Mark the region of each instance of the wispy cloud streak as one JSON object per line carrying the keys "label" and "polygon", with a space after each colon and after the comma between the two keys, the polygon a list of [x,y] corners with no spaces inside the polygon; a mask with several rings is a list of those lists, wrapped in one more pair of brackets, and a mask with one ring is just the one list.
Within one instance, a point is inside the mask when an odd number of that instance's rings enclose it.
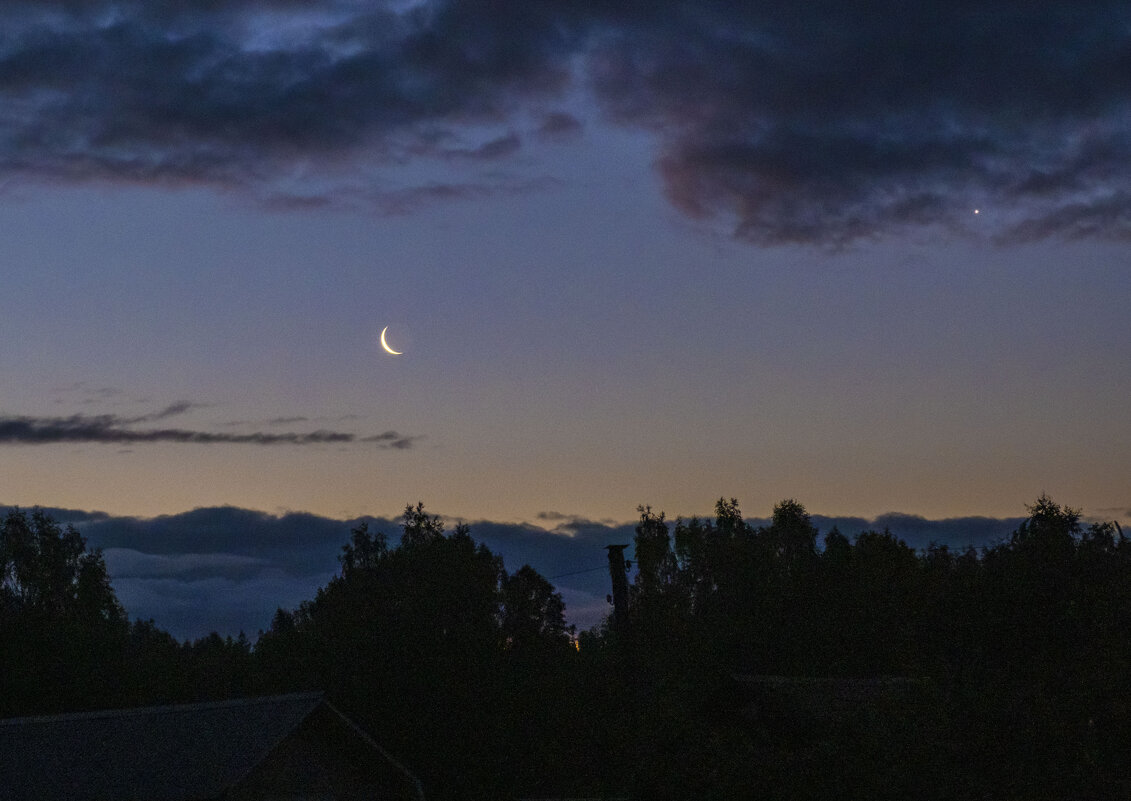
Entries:
{"label": "wispy cloud streak", "polygon": [[205,407],[207,404],[195,403],[181,400],[174,403],[156,412],[130,418],[122,418],[119,422],[124,425],[146,422],[153,422],[187,413],[193,409]]}
{"label": "wispy cloud streak", "polygon": [[347,432],[320,430],[304,433],[274,433],[262,432],[242,433],[203,431],[178,428],[135,429],[128,426],[139,422],[157,420],[175,413],[170,408],[156,414],[133,418],[122,418],[112,415],[77,415],[62,417],[0,416],[0,445],[43,445],[67,443],[135,444],[146,443],[237,444],[262,445],[306,445],[361,442],[376,443],[379,447],[403,450],[411,448],[420,437],[402,435],[394,431],[387,431],[376,435],[362,436]]}

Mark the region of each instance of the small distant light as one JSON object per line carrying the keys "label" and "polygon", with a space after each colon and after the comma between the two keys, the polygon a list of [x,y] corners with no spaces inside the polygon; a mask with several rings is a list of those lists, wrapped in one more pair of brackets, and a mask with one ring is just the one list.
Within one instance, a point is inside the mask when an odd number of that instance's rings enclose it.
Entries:
{"label": "small distant light", "polygon": [[980,210],[978,209],[974,209],[973,212],[975,215],[980,214]]}

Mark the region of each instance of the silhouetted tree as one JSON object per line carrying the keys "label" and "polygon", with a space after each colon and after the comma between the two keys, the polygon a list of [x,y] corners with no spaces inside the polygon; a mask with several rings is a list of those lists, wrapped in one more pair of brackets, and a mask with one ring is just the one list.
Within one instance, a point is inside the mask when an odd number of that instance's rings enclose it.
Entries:
{"label": "silhouetted tree", "polygon": [[[387,553],[388,549],[385,535],[379,532],[373,535],[369,534],[368,523],[363,522],[358,527],[351,530],[351,541],[343,547],[339,560],[342,567],[343,575],[348,574],[356,570],[364,571],[374,569]],[[287,626],[286,621],[281,621],[282,625]]]}
{"label": "silhouetted tree", "polygon": [[175,703],[190,700],[186,670],[186,660],[181,646],[172,635],[158,627],[153,619],[143,621],[136,621],[131,624],[125,647],[125,661],[124,670],[130,674],[131,680],[121,700],[123,706],[139,706]]}
{"label": "silhouetted tree", "polygon": [[64,528],[39,508],[29,513],[12,508],[0,523],[0,714],[55,711],[113,704],[122,691],[122,651],[127,630],[127,618],[112,590],[100,550],[87,551],[85,539],[71,526]]}
{"label": "silhouetted tree", "polygon": [[690,591],[694,612],[705,619],[728,618],[738,613],[748,585],[758,565],[758,560],[754,550],[753,533],[742,517],[737,500],[720,498],[716,503],[714,524],[694,518],[686,522],[677,521],[674,534],[676,555],[679,563],[682,582]]}
{"label": "silhouetted tree", "polygon": [[555,591],[553,585],[527,564],[511,575],[504,575],[501,584],[502,607],[501,634],[507,648],[518,650],[569,646],[575,629],[565,622],[565,605],[561,595]]}
{"label": "silhouetted tree", "polygon": [[236,639],[229,636],[224,637],[213,631],[208,635],[182,645],[182,654],[186,675],[185,701],[204,701],[240,697],[250,694],[254,685],[250,643],[242,631]]}
{"label": "silhouetted tree", "polygon": [[[390,548],[384,535],[359,525],[341,551],[342,572],[292,614],[280,610],[255,650],[259,669],[278,686],[317,683],[380,736],[382,742],[423,776],[430,798],[481,797],[503,793],[511,784],[507,754],[533,754],[534,738],[544,736],[554,703],[564,709],[563,694],[569,681],[555,664],[574,655],[562,599],[553,586],[528,565],[507,576],[500,558],[472,538],[469,527],[461,523],[446,534],[440,517],[428,515],[420,503],[405,507],[400,543]],[[511,695],[516,687],[524,691],[521,698]]]}
{"label": "silhouetted tree", "polygon": [[793,574],[810,569],[816,557],[816,540],[818,533],[816,527],[812,525],[809,514],[802,504],[793,499],[787,499],[774,506],[770,525],[759,533],[769,540],[769,547],[778,561],[778,570],[787,574]]}
{"label": "silhouetted tree", "polygon": [[126,615],[112,590],[100,550],[87,551],[85,540],[73,526],[62,527],[38,507],[30,515],[19,509],[10,509],[0,525],[0,614],[9,619],[20,616],[26,619],[57,622],[79,620],[90,622],[123,623]]}
{"label": "silhouetted tree", "polygon": [[650,507],[640,506],[637,511],[641,517],[635,530],[634,547],[637,568],[634,597],[638,603],[656,596],[668,589],[675,581],[677,565],[671,546],[671,538],[663,513],[653,513]]}
{"label": "silhouetted tree", "polygon": [[407,505],[404,513],[401,543],[402,547],[410,548],[436,542],[444,538],[444,529],[442,521],[438,516],[430,516],[424,512],[423,502],[418,502],[416,506]]}

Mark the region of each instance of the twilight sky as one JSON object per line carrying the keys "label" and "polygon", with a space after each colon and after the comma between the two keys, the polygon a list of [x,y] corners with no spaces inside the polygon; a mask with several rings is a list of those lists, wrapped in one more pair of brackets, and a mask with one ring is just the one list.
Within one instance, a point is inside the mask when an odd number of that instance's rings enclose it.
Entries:
{"label": "twilight sky", "polygon": [[[1131,326],[1131,6],[1114,0],[889,3],[881,0],[794,2],[519,0],[135,0],[13,0],[0,13],[0,501],[147,518],[218,506],[337,519],[390,518],[416,499],[451,518],[546,527],[551,520],[630,521],[641,502],[677,515],[707,514],[718,495],[738,496],[748,514],[767,515],[774,501],[795,496],[816,513],[871,518],[893,511],[938,518],[1019,516],[1041,491],[1097,517],[1119,518],[1131,505]],[[400,357],[384,354],[376,340],[383,327]]]}

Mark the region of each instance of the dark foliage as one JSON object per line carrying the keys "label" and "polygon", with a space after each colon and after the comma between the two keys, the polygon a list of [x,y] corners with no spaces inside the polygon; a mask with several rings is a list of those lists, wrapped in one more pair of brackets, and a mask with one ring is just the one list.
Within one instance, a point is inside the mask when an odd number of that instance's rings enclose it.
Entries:
{"label": "dark foliage", "polygon": [[280,610],[257,642],[213,636],[180,644],[150,621],[129,623],[114,596],[100,554],[42,512],[11,511],[0,523],[0,701],[5,715],[105,706],[151,704],[307,689],[324,690],[422,778],[429,799],[621,794],[647,799],[820,798],[1015,799],[1128,798],[1131,789],[1131,546],[1116,523],[1083,524],[1079,511],[1040,497],[1010,539],[979,551],[934,544],[918,553],[887,531],[819,533],[800,502],[783,500],[763,528],[746,524],[736,500],[719,499],[714,519],[668,520],[641,506],[626,624],[585,631],[575,643],[560,594],[529,565],[513,573],[462,524],[449,531],[420,504],[406,508],[398,544],[362,524],[341,551],[341,573],[295,611]]}
{"label": "dark foliage", "polygon": [[528,765],[562,755],[561,747],[548,744],[546,736],[572,724],[560,703],[569,689],[571,661],[577,656],[564,620],[564,603],[551,585],[528,565],[508,576],[499,557],[473,539],[465,524],[446,534],[442,522],[418,505],[406,507],[400,544],[390,548],[383,533],[371,534],[366,526],[355,529],[340,558],[343,571],[293,614],[279,611],[271,629],[260,637],[255,654],[261,676],[276,690],[322,688],[372,730],[398,757],[419,770],[429,798],[470,798],[505,795],[541,779]]}
{"label": "dark foliage", "polygon": [[[984,550],[955,553],[939,544],[917,553],[888,532],[863,532],[850,541],[835,529],[826,535],[822,550],[804,507],[791,499],[776,505],[770,525],[755,530],[743,523],[736,501],[719,499],[715,520],[676,521],[670,539],[660,517],[643,508],[635,546],[639,565],[633,596],[633,628],[618,645],[630,662],[624,685],[633,699],[634,786],[647,798],[729,797],[778,798],[1125,798],[1131,790],[1131,769],[1125,757],[1131,744],[1131,546],[1115,523],[1081,524],[1079,512],[1041,496],[1010,540]],[[832,684],[806,685],[802,678],[782,684],[780,710],[765,699],[743,711],[741,691],[720,676],[831,677]],[[803,711],[829,686],[861,692],[850,713],[834,713],[835,697],[816,715]],[[904,676],[915,691],[893,703],[890,690],[855,683]]]}
{"label": "dark foliage", "polygon": [[39,509],[29,513],[13,508],[0,523],[0,714],[11,715],[35,711],[81,708],[111,701],[121,671],[120,653],[127,630],[126,617],[111,588],[100,551],[87,552],[83,537],[72,527],[63,528]]}

